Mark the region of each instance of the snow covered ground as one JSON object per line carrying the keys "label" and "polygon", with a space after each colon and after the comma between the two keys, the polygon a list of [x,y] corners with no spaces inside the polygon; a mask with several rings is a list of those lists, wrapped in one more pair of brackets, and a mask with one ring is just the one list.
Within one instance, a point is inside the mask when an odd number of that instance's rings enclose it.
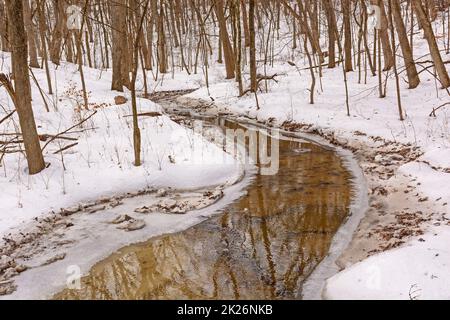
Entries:
{"label": "snow covered ground", "polygon": [[[55,135],[90,117],[87,121],[61,135],[65,139],[55,139],[44,149],[44,157],[48,167],[38,175],[28,176],[24,155],[21,151],[5,154],[0,165],[0,271],[0,296],[6,292],[15,292],[3,298],[48,298],[66,285],[67,269],[75,265],[80,275],[88,271],[93,264],[124,246],[166,233],[180,231],[202,221],[239,197],[251,174],[244,177],[245,169],[241,163],[196,132],[173,121],[161,111],[161,107],[147,99],[138,99],[138,113],[154,113],[139,118],[142,140],[142,166],[134,167],[130,94],[110,91],[111,76],[109,72],[85,68],[86,85],[89,91],[89,111],[79,107],[83,104],[79,74],[75,65],[62,63],[59,67],[50,66],[54,95],[47,95],[45,71],[36,68],[33,72],[42,88],[50,110],[46,111],[39,89],[32,83],[33,107],[42,147]],[[16,139],[13,133],[19,132],[17,114],[2,123],[0,132],[5,139]],[[0,119],[15,108],[3,88],[0,92]],[[187,207],[188,214],[170,215],[159,209],[165,206]],[[2,52],[2,72],[9,73],[10,56]],[[129,99],[125,104],[115,105],[115,98],[119,94]],[[157,211],[149,216],[139,210],[144,205]],[[133,220],[141,225],[136,230],[126,229]],[[78,143],[62,153],[56,151],[74,143]],[[123,223],[112,223],[120,217],[125,217]],[[170,202],[160,204],[162,198]]]}
{"label": "snow covered ground", "polygon": [[[450,251],[446,247],[450,239],[450,144],[449,107],[437,111],[435,117],[429,115],[433,109],[449,101],[449,93],[440,87],[428,72],[420,73],[421,83],[417,89],[408,90],[401,72],[401,97],[406,119],[399,122],[394,79],[391,72],[387,86],[387,98],[378,98],[378,78],[367,75],[367,84],[358,84],[358,71],[348,73],[350,117],[346,116],[344,83],[341,69],[323,69],[323,76],[315,87],[315,105],[309,104],[310,74],[305,61],[280,42],[281,49],[273,67],[259,68],[260,73],[277,74],[277,82],[267,81],[268,92],[258,93],[259,111],[253,94],[239,98],[235,81],[224,79],[223,65],[212,65],[208,73],[210,86],[206,88],[202,73],[190,76],[177,71],[173,77],[169,74],[149,86],[151,90],[200,89],[187,96],[195,106],[197,99],[214,104],[217,110],[247,117],[275,126],[291,127],[295,130],[318,134],[355,152],[369,181],[370,207],[354,236],[354,241],[343,254],[339,266],[345,269],[328,280],[322,296],[328,299],[364,299],[368,298],[417,299],[445,299],[450,297]],[[52,72],[58,92],[50,98],[51,113],[45,112],[39,92],[33,88],[34,109],[40,134],[55,134],[71,126],[77,119],[88,116],[97,105],[98,113],[82,128],[89,130],[70,135],[78,138],[78,145],[62,156],[51,154],[69,142],[53,143],[46,151],[45,159],[52,165],[41,174],[31,177],[26,174],[24,158],[20,153],[6,156],[1,168],[0,235],[41,214],[107,195],[124,193],[152,186],[168,186],[179,188],[223,184],[236,178],[239,170],[236,164],[207,166],[218,156],[217,147],[206,144],[206,151],[187,159],[192,141],[201,138],[191,134],[165,116],[141,119],[144,166],[135,169],[132,162],[131,118],[125,116],[131,114],[130,105],[116,106],[113,101],[117,93],[110,91],[110,73],[85,68],[92,110],[79,112],[74,109],[81,103],[79,76],[74,66],[65,63]],[[415,38],[414,53],[419,61],[429,60],[428,47],[418,32]],[[140,111],[160,111],[158,106],[144,99],[138,99]],[[17,122],[12,121],[2,124],[2,130],[14,131]],[[45,84],[45,73],[41,70],[34,70],[40,84]],[[2,71],[8,69],[8,56],[2,52]],[[0,117],[12,108],[10,101],[0,112]],[[2,89],[0,100],[9,101]],[[450,56],[443,53],[443,60],[449,60]],[[248,73],[243,74],[248,85]],[[172,226],[166,230],[180,230]],[[438,22],[434,29],[441,30]]]}
{"label": "snow covered ground", "polygon": [[450,280],[449,276],[450,264],[448,243],[450,242],[450,227],[439,227],[428,230],[427,234],[419,239],[415,239],[401,248],[392,250],[370,257],[339,273],[328,281],[325,292],[323,294],[324,298],[335,299],[421,299],[450,299]]}
{"label": "snow covered ground", "polygon": [[[11,285],[16,289],[7,295],[0,295],[0,299],[50,299],[56,293],[68,287],[76,289],[80,278],[88,272],[93,265],[125,246],[145,241],[152,237],[156,237],[164,234],[182,231],[205,220],[215,214],[220,213],[223,208],[240,197],[245,187],[250,181],[252,175],[248,175],[243,181],[223,189],[223,197],[205,207],[200,207],[185,214],[168,214],[158,210],[149,214],[138,210],[144,208],[151,208],[159,203],[173,201],[180,196],[185,199],[189,197],[200,198],[205,189],[195,192],[169,194],[162,196],[154,192],[120,200],[114,205],[115,201],[98,206],[90,207],[94,210],[101,209],[92,214],[90,210],[83,210],[78,213],[53,221],[54,216],[48,216],[48,223],[41,219],[39,226],[47,231],[44,235],[39,236],[30,243],[25,243],[15,250],[13,258],[19,263],[23,263],[29,269],[13,277]],[[145,222],[145,227],[131,232],[121,229],[123,224],[114,223],[117,218],[125,216]],[[26,233],[33,224],[21,226]]]}
{"label": "snow covered ground", "polygon": [[[0,236],[9,229],[19,225],[41,214],[72,206],[82,201],[87,201],[111,195],[122,194],[148,187],[194,188],[223,184],[239,175],[239,164],[229,161],[223,161],[223,152],[215,145],[204,142],[202,137],[170,120],[166,115],[155,117],[140,117],[140,125],[142,138],[142,155],[143,165],[138,168],[134,166],[132,132],[131,102],[121,105],[114,105],[114,97],[122,93],[110,91],[110,74],[97,70],[86,68],[85,73],[89,96],[90,110],[79,110],[79,106],[83,104],[79,76],[74,65],[64,64],[52,72],[55,95],[47,97],[51,112],[46,112],[39,91],[33,85],[33,107],[39,134],[56,135],[97,111],[95,115],[80,127],[77,127],[62,136],[76,140],[54,140],[45,150],[45,159],[49,167],[38,175],[29,176],[26,171],[26,162],[22,153],[7,154],[1,164],[0,187],[2,191],[0,205]],[[160,107],[146,99],[138,99],[139,112],[161,112]],[[17,131],[18,122],[16,115],[3,123],[1,129],[1,133],[12,133]],[[0,118],[12,111],[13,106],[5,90],[0,90],[0,100],[7,103],[0,112]],[[33,70],[41,86],[46,83],[44,70]],[[54,154],[58,149],[75,142],[79,144],[63,153]],[[3,61],[2,72],[8,72],[9,56],[3,52]]]}

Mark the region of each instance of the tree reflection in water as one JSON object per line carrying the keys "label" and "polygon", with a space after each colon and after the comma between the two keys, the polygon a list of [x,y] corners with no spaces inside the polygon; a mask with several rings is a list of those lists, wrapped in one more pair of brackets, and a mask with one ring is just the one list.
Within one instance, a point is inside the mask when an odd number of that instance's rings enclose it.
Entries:
{"label": "tree reflection in water", "polygon": [[[89,275],[82,279],[82,290],[65,290],[54,297],[61,299],[288,299],[297,297],[305,279],[326,255],[333,236],[347,215],[351,197],[351,177],[344,167],[342,161],[334,152],[307,142],[280,140],[280,170],[276,176],[257,176],[248,189],[248,194],[229,206],[224,213],[185,231],[152,239],[145,243],[124,248],[93,267]],[[299,148],[311,151],[298,153]]]}

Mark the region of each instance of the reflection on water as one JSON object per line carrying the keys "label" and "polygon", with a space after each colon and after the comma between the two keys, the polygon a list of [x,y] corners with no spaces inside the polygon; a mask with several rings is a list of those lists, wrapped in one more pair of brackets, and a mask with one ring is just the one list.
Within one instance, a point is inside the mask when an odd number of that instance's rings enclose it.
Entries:
{"label": "reflection on water", "polygon": [[248,189],[248,194],[227,208],[222,214],[182,232],[152,239],[145,243],[126,247],[94,266],[87,277],[83,277],[81,290],[66,290],[57,295],[57,299],[290,299],[298,297],[304,281],[326,254],[333,236],[347,215],[351,194],[350,176],[343,166],[342,161],[334,152],[307,142],[280,140],[280,168],[278,174],[273,176],[258,175]]}

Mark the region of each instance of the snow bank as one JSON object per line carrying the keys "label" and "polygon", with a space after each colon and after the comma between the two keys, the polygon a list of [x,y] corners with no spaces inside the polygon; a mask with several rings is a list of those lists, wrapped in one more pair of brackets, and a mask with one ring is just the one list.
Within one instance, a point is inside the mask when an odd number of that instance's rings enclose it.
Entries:
{"label": "snow bank", "polygon": [[[135,209],[144,205],[149,206],[161,199],[155,193],[124,199],[122,204],[116,207],[99,211],[94,214],[83,213],[70,216],[64,224],[69,222],[73,227],[58,229],[46,235],[44,239],[30,247],[30,258],[23,262],[31,268],[13,278],[17,290],[10,295],[0,296],[0,300],[5,299],[50,299],[53,295],[62,290],[77,276],[86,275],[94,264],[110,255],[123,247],[140,242],[146,241],[150,238],[169,233],[179,232],[199,223],[218,213],[229,204],[241,197],[245,188],[251,182],[251,175],[247,175],[241,182],[223,189],[224,194],[220,201],[204,208],[191,211],[186,214],[170,214],[159,212],[147,214],[136,213]],[[130,232],[117,229],[117,225],[111,223],[117,216],[126,214],[138,219],[142,219],[146,224],[145,228]],[[46,261],[57,255],[63,255],[64,259],[45,265]]]}
{"label": "snow bank", "polygon": [[449,275],[450,265],[450,250],[448,246],[450,242],[450,227],[441,227],[432,229],[427,235],[412,241],[404,247],[373,256],[339,273],[328,280],[323,296],[327,299],[450,299],[450,279]]}
{"label": "snow bank", "polygon": [[[0,235],[7,233],[11,228],[19,226],[39,215],[75,205],[82,201],[89,201],[106,196],[116,195],[151,187],[194,188],[224,184],[240,176],[240,165],[216,146],[204,140],[202,136],[173,122],[165,115],[154,117],[143,116],[139,118],[142,140],[142,158],[143,164],[140,168],[133,165],[134,160],[132,134],[131,101],[130,94],[110,91],[111,76],[110,72],[85,68],[86,85],[89,91],[89,110],[82,109],[83,102],[80,82],[77,66],[63,63],[57,68],[51,67],[54,95],[46,96],[51,112],[46,112],[42,98],[36,86],[32,82],[33,106],[39,135],[47,134],[54,135],[72,126],[97,111],[95,115],[85,123],[62,136],[75,140],[55,140],[45,150],[44,157],[49,167],[37,175],[28,176],[23,153],[6,154],[0,166]],[[138,113],[161,112],[161,108],[147,99],[138,99]],[[1,125],[1,132],[13,133],[18,131],[18,120],[16,115]],[[0,99],[6,109],[0,111],[0,118],[11,111],[14,106],[3,88],[0,92]],[[44,70],[34,69],[34,74],[45,91],[46,78]],[[123,95],[128,98],[128,102],[120,106],[113,103],[116,95]],[[8,72],[10,60],[8,54],[2,53],[4,60],[1,72]],[[75,142],[79,144],[63,152],[55,154],[59,149]]]}
{"label": "snow bank", "polygon": [[[432,169],[429,165],[418,162],[411,162],[400,167],[398,171],[404,174],[413,177],[420,183],[417,187],[430,201],[436,202],[436,204],[442,205],[450,202],[450,173],[443,172]],[[440,210],[447,211],[446,206]],[[439,157],[434,159],[443,161]]]}

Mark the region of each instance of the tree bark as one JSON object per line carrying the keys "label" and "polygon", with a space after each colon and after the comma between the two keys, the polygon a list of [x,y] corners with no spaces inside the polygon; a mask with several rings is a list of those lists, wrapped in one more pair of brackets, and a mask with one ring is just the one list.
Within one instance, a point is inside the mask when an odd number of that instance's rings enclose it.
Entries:
{"label": "tree bark", "polygon": [[251,92],[257,92],[257,77],[256,54],[256,46],[255,23],[255,0],[249,0],[249,25],[250,47],[250,69],[251,87],[250,85]]}
{"label": "tree bark", "polygon": [[160,5],[159,15],[157,15],[157,29],[158,39],[157,37],[158,56],[157,54],[159,65],[159,71],[162,73],[166,73],[168,72],[167,65],[167,59],[166,38],[164,25],[165,19],[164,21],[165,16],[163,6],[161,0]]}
{"label": "tree bark", "polygon": [[23,10],[25,29],[28,35],[28,48],[30,61],[29,63],[30,67],[36,68],[40,68],[38,60],[36,43],[35,38],[34,36],[35,32],[32,22],[31,12],[29,0],[23,0]]}
{"label": "tree bark", "polygon": [[414,61],[412,52],[411,47],[408,40],[408,37],[401,13],[400,5],[398,1],[391,1],[390,4],[392,8],[392,13],[396,28],[400,44],[402,51],[408,78],[409,88],[411,89],[415,88],[419,85],[420,81]]}
{"label": "tree bark", "polygon": [[64,30],[65,18],[65,13],[63,0],[53,0],[53,4],[55,15],[56,23],[52,34],[52,38],[50,52],[50,58],[53,63],[57,65],[60,65],[61,47],[63,34]]}
{"label": "tree bark", "polygon": [[8,16],[6,11],[4,5],[3,1],[0,1],[0,30],[1,46],[1,50],[6,52],[10,52],[10,47],[8,33]]}
{"label": "tree bark", "polygon": [[13,99],[18,115],[23,138],[29,173],[34,174],[38,173],[45,168],[45,164],[41,149],[32,108],[31,101],[29,75],[27,59],[28,55],[28,49],[23,16],[23,2],[15,0],[6,0],[8,16],[10,21],[16,21],[10,25],[10,41],[12,45],[12,59],[14,74],[14,82],[15,86]]}
{"label": "tree bark", "polygon": [[226,21],[224,13],[224,5],[223,0],[215,0],[214,4],[216,15],[219,23],[220,35],[222,42],[223,52],[225,61],[226,69],[226,79],[233,79],[235,76],[235,64],[233,50],[230,41],[227,29]]}
{"label": "tree bark", "polygon": [[336,65],[336,56],[335,52],[336,44],[336,39],[335,35],[337,26],[336,25],[336,19],[333,4],[331,0],[323,0],[323,3],[328,25],[328,68],[334,68]]}
{"label": "tree bark", "polygon": [[138,68],[138,62],[139,46],[141,42],[140,36],[141,38],[143,24],[148,8],[150,0],[147,0],[144,7],[142,15],[140,18],[140,21],[136,31],[135,39],[133,39],[133,47],[132,74],[131,78],[130,87],[132,102],[133,124],[133,139],[135,160],[134,165],[137,166],[141,166],[141,133],[139,128],[137,111],[136,90],[135,86]]}
{"label": "tree bark", "polygon": [[372,0],[372,4],[377,5],[380,9],[381,20],[380,22],[381,26],[381,30],[379,30],[379,34],[382,46],[383,53],[384,59],[384,70],[390,70],[393,65],[393,54],[390,42],[388,31],[388,22],[384,2],[384,0]]}
{"label": "tree bark", "polygon": [[112,82],[111,89],[123,92],[123,86],[127,84],[124,82],[125,78],[124,72],[124,68],[123,64],[127,49],[126,34],[126,0],[117,0],[110,3],[111,9],[111,22],[114,27],[112,30]]}
{"label": "tree bark", "polygon": [[345,71],[348,72],[353,71],[352,56],[352,42],[351,19],[351,4],[350,0],[341,0],[343,14],[344,32],[344,47]]}
{"label": "tree bark", "polygon": [[431,24],[428,18],[424,8],[420,0],[412,0],[414,10],[424,31],[425,37],[428,43],[429,48],[435,67],[441,83],[444,88],[448,88],[450,85],[450,79],[442,59]]}
{"label": "tree bark", "polygon": [[51,77],[48,62],[47,42],[45,34],[47,29],[45,17],[45,0],[37,0],[37,10],[39,26],[39,31],[42,49],[42,57],[45,68],[48,88],[48,93],[53,94]]}
{"label": "tree bark", "polygon": [[245,42],[245,46],[248,47],[250,46],[250,39],[248,22],[247,17],[247,9],[246,5],[245,0],[240,0],[241,4],[242,12],[242,16],[244,31]]}

